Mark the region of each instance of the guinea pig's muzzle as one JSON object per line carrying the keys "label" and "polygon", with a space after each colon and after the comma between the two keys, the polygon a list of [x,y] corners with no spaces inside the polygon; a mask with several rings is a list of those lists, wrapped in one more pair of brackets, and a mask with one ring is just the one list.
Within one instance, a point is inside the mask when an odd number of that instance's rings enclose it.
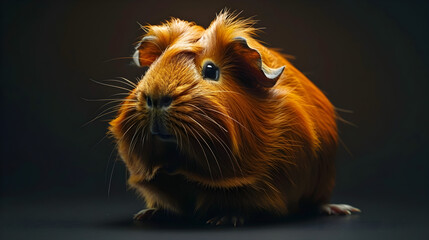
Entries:
{"label": "guinea pig's muzzle", "polygon": [[154,117],[150,130],[151,134],[157,137],[161,140],[167,141],[174,140],[175,140],[175,138],[167,129],[164,122],[161,118],[157,116],[158,117]]}
{"label": "guinea pig's muzzle", "polygon": [[148,96],[146,100],[148,108],[150,109],[153,115],[152,122],[151,120],[150,130],[151,134],[159,138],[160,140],[165,141],[174,141],[176,140],[175,136],[170,133],[166,126],[164,116],[166,109],[171,105],[172,99],[171,97],[166,96],[155,99]]}

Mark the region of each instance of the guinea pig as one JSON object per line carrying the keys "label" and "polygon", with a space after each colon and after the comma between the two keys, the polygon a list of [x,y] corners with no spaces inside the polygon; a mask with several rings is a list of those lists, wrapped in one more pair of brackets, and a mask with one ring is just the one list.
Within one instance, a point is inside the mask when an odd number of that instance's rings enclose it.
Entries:
{"label": "guinea pig", "polygon": [[279,52],[264,46],[255,39],[257,29],[253,28],[254,21],[224,11],[220,13],[207,29],[193,23],[173,18],[161,25],[150,25],[145,27],[146,33],[138,43],[133,58],[137,66],[149,66],[146,72],[122,103],[115,119],[110,122],[109,131],[114,137],[118,151],[129,172],[128,182],[144,199],[148,208],[134,215],[136,220],[148,220],[155,214],[164,212],[194,218],[212,224],[240,225],[247,219],[257,215],[280,216],[316,209],[329,214],[350,214],[361,210],[345,204],[328,204],[335,182],[334,156],[337,146],[337,136],[336,113],[331,103],[317,87],[300,72]]}

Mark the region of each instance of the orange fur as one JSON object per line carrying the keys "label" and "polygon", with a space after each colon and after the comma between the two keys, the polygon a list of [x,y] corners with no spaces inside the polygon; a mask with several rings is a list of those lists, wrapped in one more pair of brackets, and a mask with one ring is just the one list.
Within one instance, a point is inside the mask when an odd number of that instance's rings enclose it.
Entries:
{"label": "orange fur", "polygon": [[[144,66],[150,66],[146,74],[127,98],[130,102],[122,105],[116,118],[110,124],[110,130],[118,142],[118,150],[130,173],[129,183],[142,195],[149,207],[161,208],[182,214],[199,215],[205,217],[219,212],[244,214],[265,213],[281,215],[300,210],[303,205],[320,205],[328,202],[334,185],[334,157],[337,145],[337,130],[333,106],[317,87],[312,83],[278,52],[265,47],[254,39],[256,30],[252,26],[252,21],[222,12],[207,29],[185,21],[174,19],[159,26],[147,26],[147,38],[138,45],[139,63]],[[146,96],[160,97],[167,95],[173,97],[173,102],[163,116],[166,126],[176,138],[176,143],[163,142],[151,135],[148,129],[154,114],[146,107]],[[202,67],[209,60],[216,64],[221,72],[219,82],[204,80],[201,75]],[[277,81],[263,78],[261,68],[271,69],[282,67],[286,68]],[[164,168],[175,165],[173,173],[165,173]],[[241,41],[236,38],[246,39],[248,46]]]}

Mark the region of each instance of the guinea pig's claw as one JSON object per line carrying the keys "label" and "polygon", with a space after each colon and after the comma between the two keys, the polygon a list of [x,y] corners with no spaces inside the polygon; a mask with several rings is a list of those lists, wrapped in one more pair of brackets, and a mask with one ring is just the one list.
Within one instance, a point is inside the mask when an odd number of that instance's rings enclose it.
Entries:
{"label": "guinea pig's claw", "polygon": [[231,216],[217,216],[219,217],[214,217],[208,220],[206,223],[213,226],[224,226],[231,225],[235,227],[244,225],[244,219],[243,217]]}
{"label": "guinea pig's claw", "polygon": [[361,212],[361,210],[352,206],[345,204],[325,204],[320,207],[321,214],[322,213],[330,215],[350,215],[353,213]]}
{"label": "guinea pig's claw", "polygon": [[159,210],[155,208],[147,208],[149,209],[144,209],[135,214],[133,218],[136,221],[147,221],[151,219],[156,213]]}

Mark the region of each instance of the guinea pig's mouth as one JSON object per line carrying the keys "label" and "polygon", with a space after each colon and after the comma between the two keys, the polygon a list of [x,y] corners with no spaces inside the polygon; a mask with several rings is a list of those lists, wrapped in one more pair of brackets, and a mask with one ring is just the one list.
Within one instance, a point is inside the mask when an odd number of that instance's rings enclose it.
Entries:
{"label": "guinea pig's mouth", "polygon": [[179,166],[176,162],[176,164],[169,163],[171,164],[168,164],[162,167],[160,170],[170,175],[171,175],[175,174],[179,167]]}
{"label": "guinea pig's mouth", "polygon": [[160,133],[156,133],[152,135],[156,136],[159,140],[163,141],[168,142],[176,142],[176,137],[173,135]]}

